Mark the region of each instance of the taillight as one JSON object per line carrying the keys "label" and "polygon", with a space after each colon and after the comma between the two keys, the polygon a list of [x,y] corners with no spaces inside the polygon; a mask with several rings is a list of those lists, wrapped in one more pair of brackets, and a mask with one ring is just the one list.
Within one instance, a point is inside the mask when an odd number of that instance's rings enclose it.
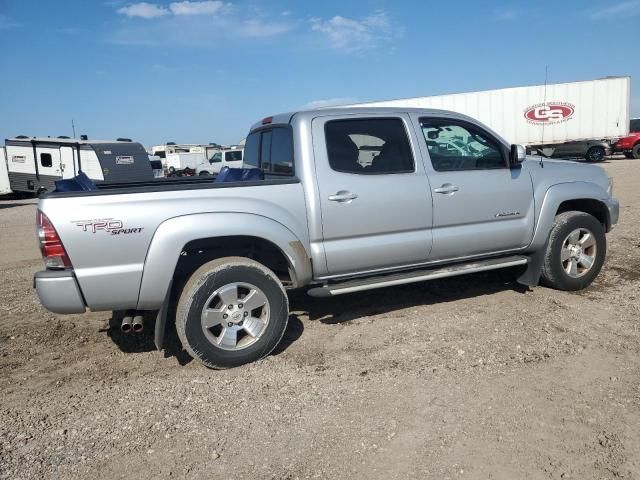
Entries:
{"label": "taillight", "polygon": [[72,267],[70,260],[56,231],[49,219],[44,213],[39,210],[37,212],[37,231],[40,248],[45,264],[46,268],[53,269],[63,269]]}

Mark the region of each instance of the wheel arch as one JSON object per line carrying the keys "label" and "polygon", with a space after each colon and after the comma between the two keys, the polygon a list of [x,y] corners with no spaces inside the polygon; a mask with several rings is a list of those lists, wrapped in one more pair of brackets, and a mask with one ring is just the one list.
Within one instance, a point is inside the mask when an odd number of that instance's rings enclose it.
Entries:
{"label": "wheel arch", "polygon": [[290,286],[295,287],[308,283],[312,277],[311,268],[311,261],[304,245],[293,232],[277,221],[259,215],[243,213],[209,213],[189,215],[170,219],[159,226],[155,233],[148,250],[144,265],[137,308],[152,310],[161,306],[176,275],[187,275],[203,263],[219,257],[232,255],[253,258],[282,275],[284,270],[280,267],[286,263],[286,274],[290,278],[283,278]]}
{"label": "wheel arch", "polygon": [[611,229],[612,223],[609,209],[605,201],[607,194],[601,187],[593,183],[583,182],[573,182],[554,185],[548,189],[543,199],[531,244],[531,250],[537,250],[544,247],[556,215],[569,210],[576,210],[591,214],[601,222],[607,232]]}

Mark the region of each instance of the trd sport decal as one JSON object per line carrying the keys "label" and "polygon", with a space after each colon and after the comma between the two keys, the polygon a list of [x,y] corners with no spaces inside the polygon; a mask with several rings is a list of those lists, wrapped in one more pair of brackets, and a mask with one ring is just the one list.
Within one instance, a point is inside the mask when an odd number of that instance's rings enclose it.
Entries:
{"label": "trd sport decal", "polygon": [[73,221],[74,224],[81,227],[84,232],[91,232],[95,234],[100,231],[105,231],[112,235],[123,235],[136,233],[140,233],[143,229],[143,227],[124,228],[123,221],[111,218],[106,219],[101,219],[85,220]]}

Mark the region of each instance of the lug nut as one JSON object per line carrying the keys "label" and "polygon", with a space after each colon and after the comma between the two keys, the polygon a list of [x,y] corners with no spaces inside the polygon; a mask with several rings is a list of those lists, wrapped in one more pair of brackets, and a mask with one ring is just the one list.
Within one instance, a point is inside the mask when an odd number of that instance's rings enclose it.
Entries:
{"label": "lug nut", "polygon": [[231,310],[233,309],[233,305],[231,303],[229,306],[228,304],[228,309]]}
{"label": "lug nut", "polygon": [[223,314],[223,319],[229,318],[228,317],[228,315],[227,314]]}
{"label": "lug nut", "polygon": [[247,317],[249,314],[249,312],[244,312],[244,316]]}
{"label": "lug nut", "polygon": [[238,324],[238,326],[242,326],[243,325],[243,321],[241,320]]}
{"label": "lug nut", "polygon": [[239,303],[238,306],[238,308],[243,308],[243,304],[241,303]]}
{"label": "lug nut", "polygon": [[232,321],[231,323],[230,321],[227,325],[228,327],[232,327],[233,325]]}

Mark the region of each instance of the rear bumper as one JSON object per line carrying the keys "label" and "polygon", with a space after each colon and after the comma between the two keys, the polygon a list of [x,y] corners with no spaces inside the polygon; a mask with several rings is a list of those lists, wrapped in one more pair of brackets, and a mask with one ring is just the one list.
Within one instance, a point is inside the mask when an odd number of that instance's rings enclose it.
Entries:
{"label": "rear bumper", "polygon": [[34,286],[38,295],[41,304],[51,312],[63,314],[84,313],[86,309],[82,295],[74,275],[72,271],[66,270],[46,270],[37,272],[34,277]]}

